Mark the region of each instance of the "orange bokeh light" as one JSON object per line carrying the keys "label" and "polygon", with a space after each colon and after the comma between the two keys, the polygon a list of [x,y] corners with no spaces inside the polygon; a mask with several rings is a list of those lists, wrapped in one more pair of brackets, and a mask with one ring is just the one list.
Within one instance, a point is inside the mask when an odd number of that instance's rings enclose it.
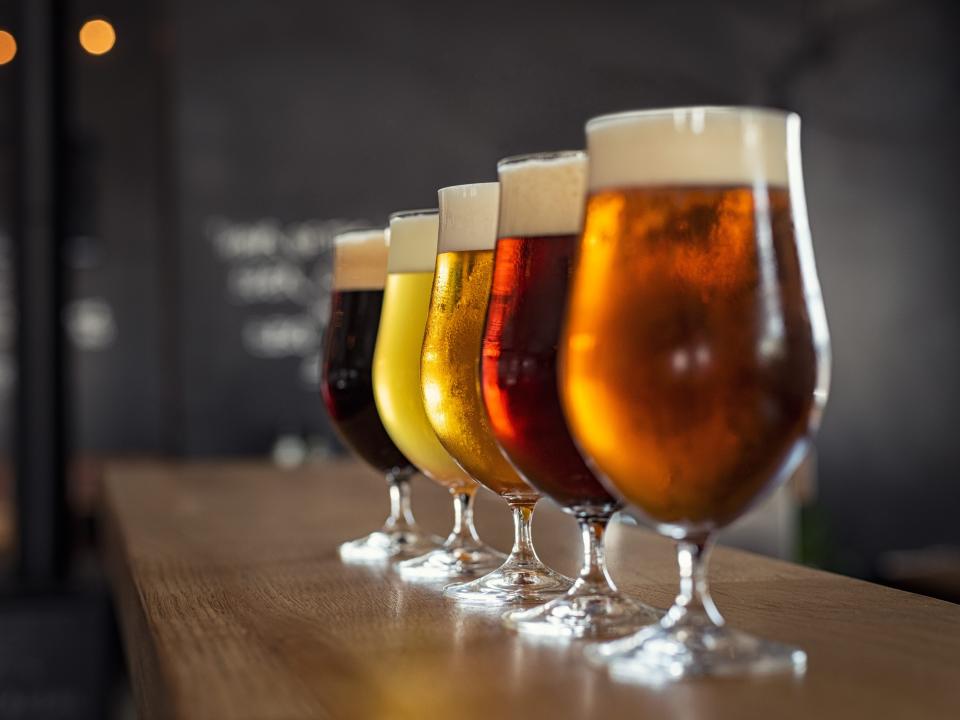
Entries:
{"label": "orange bokeh light", "polygon": [[114,47],[116,40],[116,33],[112,24],[104,19],[92,19],[84,23],[79,32],[79,40],[82,47],[87,53],[98,56],[106,54]]}
{"label": "orange bokeh light", "polygon": [[13,35],[8,31],[0,29],[0,65],[5,65],[11,62],[17,54],[17,44]]}

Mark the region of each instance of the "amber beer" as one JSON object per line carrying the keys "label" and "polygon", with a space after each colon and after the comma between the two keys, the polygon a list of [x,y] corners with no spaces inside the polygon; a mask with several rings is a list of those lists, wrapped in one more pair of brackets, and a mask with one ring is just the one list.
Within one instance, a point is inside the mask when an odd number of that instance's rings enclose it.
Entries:
{"label": "amber beer", "polygon": [[[566,346],[564,392],[569,419],[582,448],[625,497],[660,524],[704,530],[723,526],[741,514],[763,489],[799,458],[820,412],[816,389],[824,380],[826,332],[818,297],[810,303],[812,263],[796,235],[798,208],[787,186],[784,119],[779,114],[759,115],[751,125],[717,114],[712,136],[701,140],[695,156],[678,136],[669,116],[642,127],[645,164],[628,165],[631,121],[612,119],[589,127],[592,176],[579,264],[574,281]],[[768,144],[752,154],[747,143]],[[757,172],[767,179],[762,185],[752,182]]]}
{"label": "amber beer", "polygon": [[589,197],[561,349],[561,393],[571,430],[581,450],[612,488],[654,522],[658,531],[676,540],[680,582],[676,601],[659,622],[628,637],[589,647],[585,656],[619,679],[658,684],[694,676],[806,671],[807,658],[802,649],[756,638],[726,625],[710,594],[706,567],[714,531],[733,520],[800,462],[818,424],[829,385],[829,338],[806,215],[800,159],[800,117],[782,111],[752,108],[693,107],[623,113],[596,118],[587,123],[587,150],[590,154]]}
{"label": "amber beer", "polygon": [[695,107],[624,113],[592,119],[586,127],[590,165],[586,214],[561,348],[561,392],[572,433],[586,457],[620,495],[654,522],[658,531],[676,540],[680,585],[676,601],[659,622],[631,636],[587,648],[586,657],[619,679],[658,684],[693,676],[805,671],[807,655],[799,648],[759,639],[726,625],[708,590],[706,565],[714,531],[732,521],[799,464],[819,422],[829,385],[829,339],[806,217],[796,115],[768,109]]}
{"label": "amber beer", "polygon": [[501,203],[491,297],[483,342],[481,374],[484,400],[494,434],[510,461],[530,484],[573,513],[606,517],[619,505],[594,476],[575,447],[562,412],[557,382],[557,350],[576,245],[581,227],[586,187],[586,155],[573,152],[535,155],[500,161]]}

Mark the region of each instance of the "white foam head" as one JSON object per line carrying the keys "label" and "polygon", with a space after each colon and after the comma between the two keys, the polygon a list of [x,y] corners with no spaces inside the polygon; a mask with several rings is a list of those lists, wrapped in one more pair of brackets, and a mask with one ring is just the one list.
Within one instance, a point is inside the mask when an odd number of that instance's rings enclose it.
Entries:
{"label": "white foam head", "polygon": [[550,153],[540,153],[501,160],[498,164],[500,186],[499,237],[527,237],[578,234],[581,230],[586,191],[587,157],[581,150]]}
{"label": "white foam head", "polygon": [[439,221],[438,209],[427,209],[400,212],[390,215],[390,233],[388,267],[388,273],[407,273],[433,271],[435,267],[438,241]]}
{"label": "white foam head", "polygon": [[489,182],[455,186],[443,188],[438,191],[439,205],[439,230],[438,253],[453,251],[482,250],[492,250],[496,245],[499,199],[499,182]]}
{"label": "white foam head", "polygon": [[762,184],[784,186],[788,185],[789,167],[794,160],[788,146],[788,138],[794,134],[799,138],[799,117],[795,114],[769,109],[725,107],[690,107],[670,109],[629,112],[592,118],[586,125],[587,147],[590,159],[589,191],[659,185],[747,185]]}
{"label": "white foam head", "polygon": [[387,269],[387,253],[388,243],[386,231],[382,229],[366,229],[345,232],[334,236],[334,290],[377,290],[384,288]]}

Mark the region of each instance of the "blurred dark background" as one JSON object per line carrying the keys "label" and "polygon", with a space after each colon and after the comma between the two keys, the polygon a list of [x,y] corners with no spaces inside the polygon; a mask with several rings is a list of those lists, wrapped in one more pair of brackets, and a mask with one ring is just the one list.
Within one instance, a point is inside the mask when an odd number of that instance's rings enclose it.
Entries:
{"label": "blurred dark background", "polygon": [[[832,395],[819,439],[815,488],[805,488],[799,526],[798,559],[846,573],[958,599],[960,458],[953,445],[960,422],[960,239],[954,217],[960,183],[960,53],[956,4],[926,0],[535,2],[434,3],[219,0],[22,0],[0,0],[0,26],[18,45],[0,35],[0,493],[4,498],[0,546],[16,558],[18,518],[12,456],[17,441],[18,346],[17,251],[23,225],[25,139],[31,93],[58,98],[50,142],[57,149],[62,221],[56,230],[64,296],[55,313],[65,334],[64,464],[69,511],[66,553],[74,562],[97,533],[93,519],[99,469],[110,456],[266,456],[288,463],[338,452],[316,393],[317,352],[326,312],[330,239],[345,222],[383,222],[392,210],[434,205],[438,186],[494,178],[497,158],[521,152],[583,146],[583,122],[591,116],[621,109],[692,104],[769,104],[801,113],[808,206],[834,347]],[[60,80],[48,89],[23,66],[37,57],[25,41],[41,6],[54,26],[47,70]],[[108,20],[117,38],[105,54],[93,55],[81,46],[79,30],[90,19]],[[0,692],[0,716],[13,707]]]}

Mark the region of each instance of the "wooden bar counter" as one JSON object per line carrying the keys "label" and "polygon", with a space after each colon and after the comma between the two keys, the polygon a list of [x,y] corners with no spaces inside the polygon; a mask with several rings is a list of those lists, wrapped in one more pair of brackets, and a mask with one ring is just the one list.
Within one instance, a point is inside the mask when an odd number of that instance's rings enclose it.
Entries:
{"label": "wooden bar counter", "polygon": [[[518,638],[502,628],[496,612],[469,610],[441,597],[436,587],[404,583],[389,570],[342,564],[336,553],[337,543],[376,529],[387,511],[384,481],[355,463],[343,461],[285,471],[257,464],[204,463],[184,464],[129,463],[110,466],[105,501],[105,547],[137,703],[142,719],[289,720],[304,718],[448,719],[563,718],[808,718],[960,718],[960,606],[732,550],[717,549],[711,564],[712,588],[721,609],[732,626],[805,648],[810,659],[807,675],[689,681],[654,689],[615,683],[583,661],[580,645],[540,644]],[[611,572],[621,588],[663,608],[670,603],[677,584],[671,544],[646,531],[617,524],[608,538]],[[580,541],[573,521],[543,500],[538,507],[533,531],[542,558],[567,574],[575,572]],[[447,494],[425,481],[415,483],[414,508],[422,525],[444,534],[452,518]],[[477,512],[481,535],[504,551],[510,544],[510,518],[503,503],[484,491]]]}

